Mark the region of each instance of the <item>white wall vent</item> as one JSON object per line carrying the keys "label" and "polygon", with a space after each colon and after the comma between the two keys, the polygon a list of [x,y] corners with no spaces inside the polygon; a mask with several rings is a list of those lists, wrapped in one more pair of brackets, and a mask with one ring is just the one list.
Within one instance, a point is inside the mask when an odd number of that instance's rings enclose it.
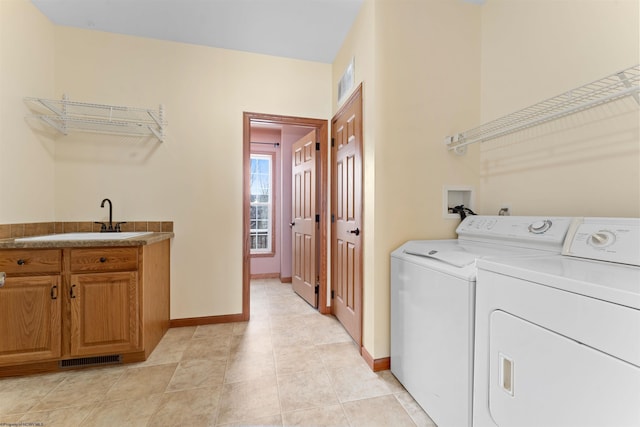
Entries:
{"label": "white wall vent", "polygon": [[354,68],[355,58],[352,57],[351,61],[347,66],[343,74],[338,83],[338,104],[339,106],[342,102],[352,90],[355,84],[355,70]]}

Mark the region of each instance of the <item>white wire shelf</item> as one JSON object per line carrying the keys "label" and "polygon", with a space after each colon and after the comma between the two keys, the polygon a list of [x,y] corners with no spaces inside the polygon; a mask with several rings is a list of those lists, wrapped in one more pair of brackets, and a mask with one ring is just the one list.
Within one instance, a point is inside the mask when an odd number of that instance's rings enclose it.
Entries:
{"label": "white wire shelf", "polygon": [[461,154],[465,152],[468,145],[493,139],[565,116],[631,95],[640,106],[640,65],[636,65],[569,91],[492,121],[453,136],[446,136],[445,141],[449,150],[455,150],[456,153]]}
{"label": "white wire shelf", "polygon": [[138,136],[147,136],[152,135],[162,142],[164,141],[164,129],[166,125],[163,106],[159,106],[157,110],[141,108],[88,103],[69,100],[66,95],[60,100],[54,100],[31,97],[24,98],[34,109],[46,112],[48,114],[34,114],[30,116],[41,120],[65,135],[72,131]]}

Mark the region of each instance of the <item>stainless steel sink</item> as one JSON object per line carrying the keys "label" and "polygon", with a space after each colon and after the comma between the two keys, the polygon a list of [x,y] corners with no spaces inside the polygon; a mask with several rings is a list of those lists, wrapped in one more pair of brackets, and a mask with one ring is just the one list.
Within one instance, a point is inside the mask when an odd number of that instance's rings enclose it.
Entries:
{"label": "stainless steel sink", "polygon": [[124,232],[110,233],[88,232],[78,232],[76,233],[66,233],[29,237],[15,239],[16,242],[21,242],[56,241],[80,241],[84,240],[89,241],[118,240],[124,240],[142,236],[153,233],[151,232]]}

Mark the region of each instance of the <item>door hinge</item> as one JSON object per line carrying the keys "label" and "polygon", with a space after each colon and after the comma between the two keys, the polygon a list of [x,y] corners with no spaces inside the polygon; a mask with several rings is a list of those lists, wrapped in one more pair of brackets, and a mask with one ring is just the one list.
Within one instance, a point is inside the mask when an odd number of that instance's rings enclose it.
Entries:
{"label": "door hinge", "polygon": [[331,289],[331,299],[334,299],[335,294],[333,289],[332,291]]}
{"label": "door hinge", "polygon": [[317,214],[315,216],[315,222],[318,223],[320,222],[320,216],[321,215]]}
{"label": "door hinge", "polygon": [[335,138],[331,138],[331,146],[332,148],[335,147]]}
{"label": "door hinge", "polygon": [[334,223],[335,221],[335,216],[333,213],[331,216],[331,223]]}
{"label": "door hinge", "polygon": [[317,283],[315,286],[315,294],[318,295],[319,293],[319,286]]}
{"label": "door hinge", "polygon": [[316,151],[320,151],[320,142],[316,142]]}

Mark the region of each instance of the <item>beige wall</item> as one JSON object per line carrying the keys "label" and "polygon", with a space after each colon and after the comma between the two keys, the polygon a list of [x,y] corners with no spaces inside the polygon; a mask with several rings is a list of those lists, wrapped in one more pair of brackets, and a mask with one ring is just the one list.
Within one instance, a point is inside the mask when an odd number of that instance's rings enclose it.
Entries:
{"label": "beige wall", "polygon": [[28,96],[52,96],[54,87],[54,27],[29,1],[0,1],[0,223],[12,223],[50,221],[54,215],[54,145],[49,137],[38,132],[38,122],[28,120],[36,125],[36,131],[27,126],[26,116],[31,113],[23,99]]}
{"label": "beige wall", "polygon": [[444,137],[460,126],[470,126],[479,120],[480,58],[480,6],[454,1],[404,1],[373,0],[365,2],[355,25],[334,64],[333,89],[351,57],[355,56],[356,80],[364,83],[364,244],[364,303],[363,344],[374,358],[389,356],[389,253],[408,239],[429,239],[453,237],[458,220],[444,219],[442,213],[442,189],[444,185],[466,185],[478,188],[478,150],[473,149],[463,158],[448,152],[443,144]]}
{"label": "beige wall", "polygon": [[[242,312],[242,118],[245,111],[320,118],[330,117],[331,65],[63,27],[53,27],[28,1],[2,1],[2,136],[2,159],[11,158],[9,171],[0,167],[1,222],[97,220],[104,220],[109,212],[100,208],[101,199],[109,197],[114,203],[114,220],[159,219],[174,221],[175,238],[172,244],[171,288],[171,318],[224,315]],[[22,96],[60,98],[64,92],[73,100],[110,104],[146,107],[164,105],[168,124],[164,144],[153,140],[77,133],[62,137],[49,130],[42,136],[24,123]],[[22,188],[13,190],[13,179],[22,182]],[[45,142],[55,138],[55,144]]]}
{"label": "beige wall", "polygon": [[454,238],[457,221],[442,219],[442,186],[472,186],[476,191],[477,212],[492,215],[506,202],[517,215],[640,216],[640,147],[638,107],[630,98],[492,142],[474,145],[461,157],[445,150],[443,138],[640,62],[638,1],[489,0],[482,6],[460,1],[368,0],[333,66],[334,113],[337,82],[351,56],[355,56],[356,80],[364,82],[365,188],[364,320],[363,343],[375,359],[389,355],[389,252],[408,239]]}
{"label": "beige wall", "polygon": [[173,220],[176,237],[172,245],[171,318],[181,318],[241,313],[242,267],[242,112],[246,111],[321,118],[329,117],[330,95],[330,65],[247,53],[59,27],[56,31],[56,93],[66,92],[75,99],[99,102],[146,106],[165,105],[168,123],[165,143],[113,141],[109,143],[79,135],[58,142],[56,154],[56,217],[71,220],[101,215],[98,203],[104,196],[113,199],[117,218],[156,218]]}
{"label": "beige wall", "polygon": [[442,193],[444,185],[463,185],[478,188],[478,150],[472,150],[463,158],[446,150],[442,140],[456,128],[473,122],[479,119],[480,6],[462,2],[445,0],[427,1],[394,1],[382,0],[378,11],[377,28],[381,55],[378,59],[380,72],[378,76],[380,90],[378,97],[382,110],[379,118],[381,125],[376,147],[375,258],[373,272],[376,289],[375,343],[372,355],[377,358],[389,355],[389,253],[408,239],[434,239],[456,237],[454,232],[459,220],[443,218]]}
{"label": "beige wall", "polygon": [[[495,214],[503,203],[511,204],[513,213],[519,215],[614,216],[640,217],[640,117],[637,103],[629,97],[624,100],[596,108],[482,144],[480,202],[482,212]],[[482,9],[482,120],[488,121],[640,63],[640,3],[636,0],[606,1],[508,0],[488,0]]]}

